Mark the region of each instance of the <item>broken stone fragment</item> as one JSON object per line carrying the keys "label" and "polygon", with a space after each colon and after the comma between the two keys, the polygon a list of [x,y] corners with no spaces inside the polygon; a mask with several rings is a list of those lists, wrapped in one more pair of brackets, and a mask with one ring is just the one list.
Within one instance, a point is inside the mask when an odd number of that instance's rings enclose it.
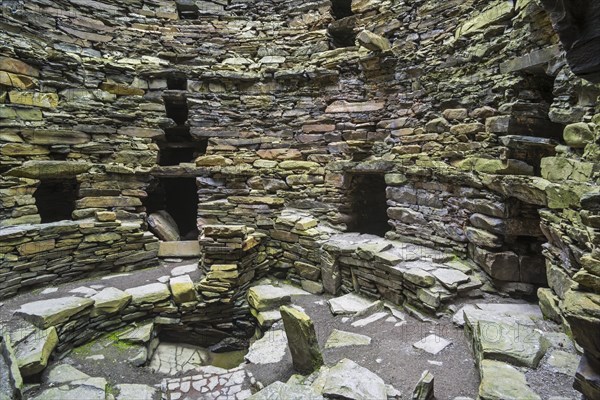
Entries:
{"label": "broken stone fragment", "polygon": [[362,400],[387,399],[387,388],[383,380],[377,375],[371,371],[348,359],[343,359],[334,366],[330,368],[326,367],[322,367],[311,386],[316,390],[328,398],[336,398]]}
{"label": "broken stone fragment", "polygon": [[362,30],[356,37],[357,42],[362,46],[369,50],[374,51],[383,51],[387,50],[391,48],[391,44],[386,38],[376,34],[367,30]]}
{"label": "broken stone fragment", "polygon": [[427,369],[422,374],[419,381],[416,386],[413,392],[412,400],[434,400],[434,376]]}
{"label": "broken stone fragment", "polygon": [[142,344],[144,345],[150,343],[154,335],[154,323],[150,321],[137,324],[137,323],[124,329],[123,331],[117,334],[119,340],[127,342],[134,344]]}
{"label": "broken stone fragment", "polygon": [[171,215],[165,210],[160,210],[156,212],[149,215],[147,219],[148,224],[150,229],[160,240],[167,241],[177,241],[180,239],[180,235],[179,230],[177,224]]}
{"label": "broken stone fragment", "polygon": [[368,336],[350,332],[342,331],[335,329],[333,331],[327,340],[324,348],[332,348],[352,346],[363,346],[371,344],[371,338]]}
{"label": "broken stone fragment", "polygon": [[482,400],[541,400],[541,398],[528,386],[525,375],[513,367],[508,364],[496,361],[488,360],[483,360],[480,366],[481,383],[479,389],[479,398]]}
{"label": "broken stone fragment", "polygon": [[288,340],[288,344],[292,355],[292,359],[295,370],[303,374],[309,374],[318,369],[323,363],[323,358],[319,346],[313,322],[307,314],[295,308],[288,306],[281,306],[279,310],[281,314]]}
{"label": "broken stone fragment", "polygon": [[59,340],[56,329],[53,326],[44,330],[34,328],[25,332],[25,330],[17,330],[11,334],[14,343],[14,353],[17,360],[19,369],[23,377],[33,376],[46,368],[50,356],[57,345]]}
{"label": "broken stone fragment", "polygon": [[353,315],[367,309],[372,306],[377,302],[364,298],[356,294],[352,293],[345,294],[346,295],[328,300],[328,304],[333,315]]}
{"label": "broken stone fragment", "polygon": [[584,148],[588,144],[594,141],[594,134],[587,123],[581,122],[568,125],[564,128],[563,137],[567,145],[574,148]]}

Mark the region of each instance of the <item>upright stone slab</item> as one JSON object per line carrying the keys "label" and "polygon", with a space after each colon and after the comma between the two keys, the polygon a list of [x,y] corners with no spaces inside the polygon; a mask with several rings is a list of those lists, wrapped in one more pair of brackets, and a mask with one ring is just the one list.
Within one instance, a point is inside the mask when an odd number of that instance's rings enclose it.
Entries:
{"label": "upright stone slab", "polygon": [[280,310],[284,324],[289,346],[292,356],[294,368],[299,372],[305,374],[311,373],[323,365],[323,359],[319,347],[316,334],[313,323],[309,316],[303,312],[288,306],[281,306]]}

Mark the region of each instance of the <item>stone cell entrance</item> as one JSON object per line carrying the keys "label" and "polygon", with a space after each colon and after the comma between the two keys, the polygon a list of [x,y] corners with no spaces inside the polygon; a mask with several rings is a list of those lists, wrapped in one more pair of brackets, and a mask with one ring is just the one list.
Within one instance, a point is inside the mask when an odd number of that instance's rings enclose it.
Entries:
{"label": "stone cell entrance", "polygon": [[75,209],[75,202],[77,198],[79,187],[78,182],[74,179],[49,179],[42,180],[34,194],[36,205],[41,218],[41,223],[47,223],[72,219],[72,213]]}
{"label": "stone cell entrance", "polygon": [[198,235],[198,229],[196,223],[197,218],[198,198],[196,183],[196,178],[161,178],[154,181],[149,190],[149,195],[145,202],[146,211],[149,215],[162,210],[168,212],[176,223],[182,240],[191,239],[197,239]]}
{"label": "stone cell entrance", "polygon": [[352,174],[349,195],[349,199],[351,203],[351,218],[348,224],[348,231],[384,236],[390,229],[388,222],[387,208],[386,187],[385,179],[383,174]]}

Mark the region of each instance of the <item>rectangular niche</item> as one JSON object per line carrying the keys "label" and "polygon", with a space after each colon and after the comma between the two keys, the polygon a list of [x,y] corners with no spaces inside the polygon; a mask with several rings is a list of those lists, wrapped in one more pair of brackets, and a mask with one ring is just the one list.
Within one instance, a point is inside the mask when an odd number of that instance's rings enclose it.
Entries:
{"label": "rectangular niche", "polygon": [[[151,216],[156,213],[161,214],[158,219],[169,222],[174,222],[176,226],[170,226],[166,227],[170,231],[176,231],[180,240],[197,240],[198,236],[197,217],[199,200],[195,177],[187,177],[183,178],[164,178],[156,179],[148,190],[148,196],[144,202],[147,214]],[[161,237],[161,233],[153,231],[160,239],[168,241],[171,239]],[[165,218],[165,212],[169,216]]]}
{"label": "rectangular niche", "polygon": [[34,194],[35,201],[42,223],[47,223],[72,219],[72,214],[75,209],[75,203],[78,197],[79,185],[75,178],[67,178],[63,179],[45,179],[41,181]]}
{"label": "rectangular niche", "polygon": [[159,149],[159,165],[164,166],[171,166],[178,165],[182,163],[190,163],[194,161],[196,157],[205,154],[208,142],[208,139],[198,140],[191,136],[188,121],[189,113],[185,91],[187,87],[187,78],[177,75],[167,77],[167,84],[169,91],[163,97],[167,117],[172,119],[175,123],[175,125],[165,129],[165,139],[157,142]]}
{"label": "rectangular niche", "polygon": [[388,223],[386,188],[384,174],[350,174],[350,180],[349,201],[351,204],[351,216],[348,226],[348,231],[383,236],[392,228]]}

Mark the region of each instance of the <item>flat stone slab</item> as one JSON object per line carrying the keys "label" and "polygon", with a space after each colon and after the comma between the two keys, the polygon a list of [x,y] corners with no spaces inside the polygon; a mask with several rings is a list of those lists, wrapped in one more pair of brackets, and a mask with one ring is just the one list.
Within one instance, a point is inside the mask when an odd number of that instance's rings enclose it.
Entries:
{"label": "flat stone slab", "polygon": [[73,381],[61,386],[45,390],[38,395],[32,398],[36,400],[106,400],[106,391],[107,381],[103,378],[88,378],[85,379]]}
{"label": "flat stone slab", "polygon": [[383,380],[377,375],[371,371],[348,359],[343,359],[334,366],[329,368],[323,367],[320,371],[312,386],[316,391],[322,393],[323,397],[361,400],[387,399],[387,389]]}
{"label": "flat stone slab", "polygon": [[369,324],[379,320],[387,316],[388,316],[387,312],[379,312],[371,315],[365,318],[352,322],[351,326],[358,327],[363,327]]}
{"label": "flat stone slab", "polygon": [[92,316],[112,314],[116,313],[123,309],[128,304],[132,297],[132,295],[113,287],[109,287],[102,290],[90,298],[95,301],[94,308],[92,312]]}
{"label": "flat stone slab", "polygon": [[550,355],[548,359],[548,364],[554,371],[570,376],[575,376],[581,357],[579,355],[567,352],[560,350],[554,350]]}
{"label": "flat stone slab", "polygon": [[146,344],[150,342],[154,329],[154,324],[151,320],[150,322],[143,323],[134,325],[127,328],[123,332],[118,334],[119,341],[120,340],[136,344]]}
{"label": "flat stone slab", "polygon": [[201,256],[201,251],[199,243],[196,239],[192,241],[180,241],[160,242],[159,247],[158,256],[161,257],[183,257],[181,258],[199,257]]}
{"label": "flat stone slab", "polygon": [[502,362],[489,360],[482,360],[480,367],[481,383],[479,389],[479,398],[482,400],[541,400],[540,396],[533,392],[528,385],[524,374],[519,371],[514,367]]}
{"label": "flat stone slab", "polygon": [[540,332],[529,327],[521,325],[507,324],[499,322],[479,321],[476,325],[473,338],[475,353],[479,360],[486,359],[506,362],[518,366],[523,366],[531,368],[537,368],[539,362],[544,355],[549,345]]}
{"label": "flat stone slab", "polygon": [[245,357],[245,360],[254,364],[271,364],[280,362],[284,357],[288,348],[287,338],[284,331],[279,329],[267,331],[262,338],[254,342],[250,347],[248,352]]}
{"label": "flat stone slab", "polygon": [[372,339],[368,336],[350,332],[334,329],[325,344],[325,348],[334,348],[352,346],[362,346],[369,345]]}
{"label": "flat stone slab", "polygon": [[470,280],[469,276],[460,271],[453,269],[449,269],[441,268],[435,270],[431,272],[440,283],[445,287],[452,290],[456,290],[459,284],[465,283]]}
{"label": "flat stone slab", "polygon": [[189,274],[198,270],[198,265],[199,264],[195,263],[194,264],[186,265],[175,267],[171,270],[171,275],[173,276],[177,276]]}
{"label": "flat stone slab", "polygon": [[249,305],[259,311],[262,311],[275,309],[282,305],[289,304],[293,295],[311,295],[308,292],[290,285],[283,284],[279,285],[263,284],[251,287],[248,291],[248,299]]}
{"label": "flat stone slab", "polygon": [[155,303],[169,298],[171,294],[169,288],[166,284],[158,283],[155,283],[146,285],[127,289],[124,291],[132,296],[131,301],[132,304],[136,305],[144,303]]}
{"label": "flat stone slab", "polygon": [[311,386],[284,383],[276,381],[248,398],[248,400],[279,400],[283,399],[288,400],[324,400],[323,396],[317,393]]}
{"label": "flat stone slab", "polygon": [[75,297],[66,297],[62,298],[44,300],[23,304],[14,314],[20,316],[42,329],[68,322],[69,318],[93,306],[94,301],[90,299]]}
{"label": "flat stone slab", "polygon": [[413,347],[423,350],[428,353],[435,355],[443,350],[452,343],[452,342],[445,339],[434,334],[432,334],[424,338],[413,344]]}
{"label": "flat stone slab", "polygon": [[206,364],[209,359],[208,351],[194,346],[184,344],[162,343],[156,349],[149,365],[150,370],[159,373],[170,375],[174,375],[193,370]]}
{"label": "flat stone slab", "polygon": [[353,293],[348,293],[346,295],[328,300],[328,302],[331,312],[335,315],[353,315],[366,309],[373,305],[377,301],[370,300]]}
{"label": "flat stone slab", "polygon": [[91,377],[90,376],[80,371],[74,367],[68,364],[59,364],[52,368],[49,372],[46,381],[48,383],[56,385],[57,384],[66,383],[78,380],[84,380]]}
{"label": "flat stone slab", "polygon": [[114,387],[116,393],[116,400],[160,400],[160,393],[157,389],[147,385],[139,384],[119,384]]}

